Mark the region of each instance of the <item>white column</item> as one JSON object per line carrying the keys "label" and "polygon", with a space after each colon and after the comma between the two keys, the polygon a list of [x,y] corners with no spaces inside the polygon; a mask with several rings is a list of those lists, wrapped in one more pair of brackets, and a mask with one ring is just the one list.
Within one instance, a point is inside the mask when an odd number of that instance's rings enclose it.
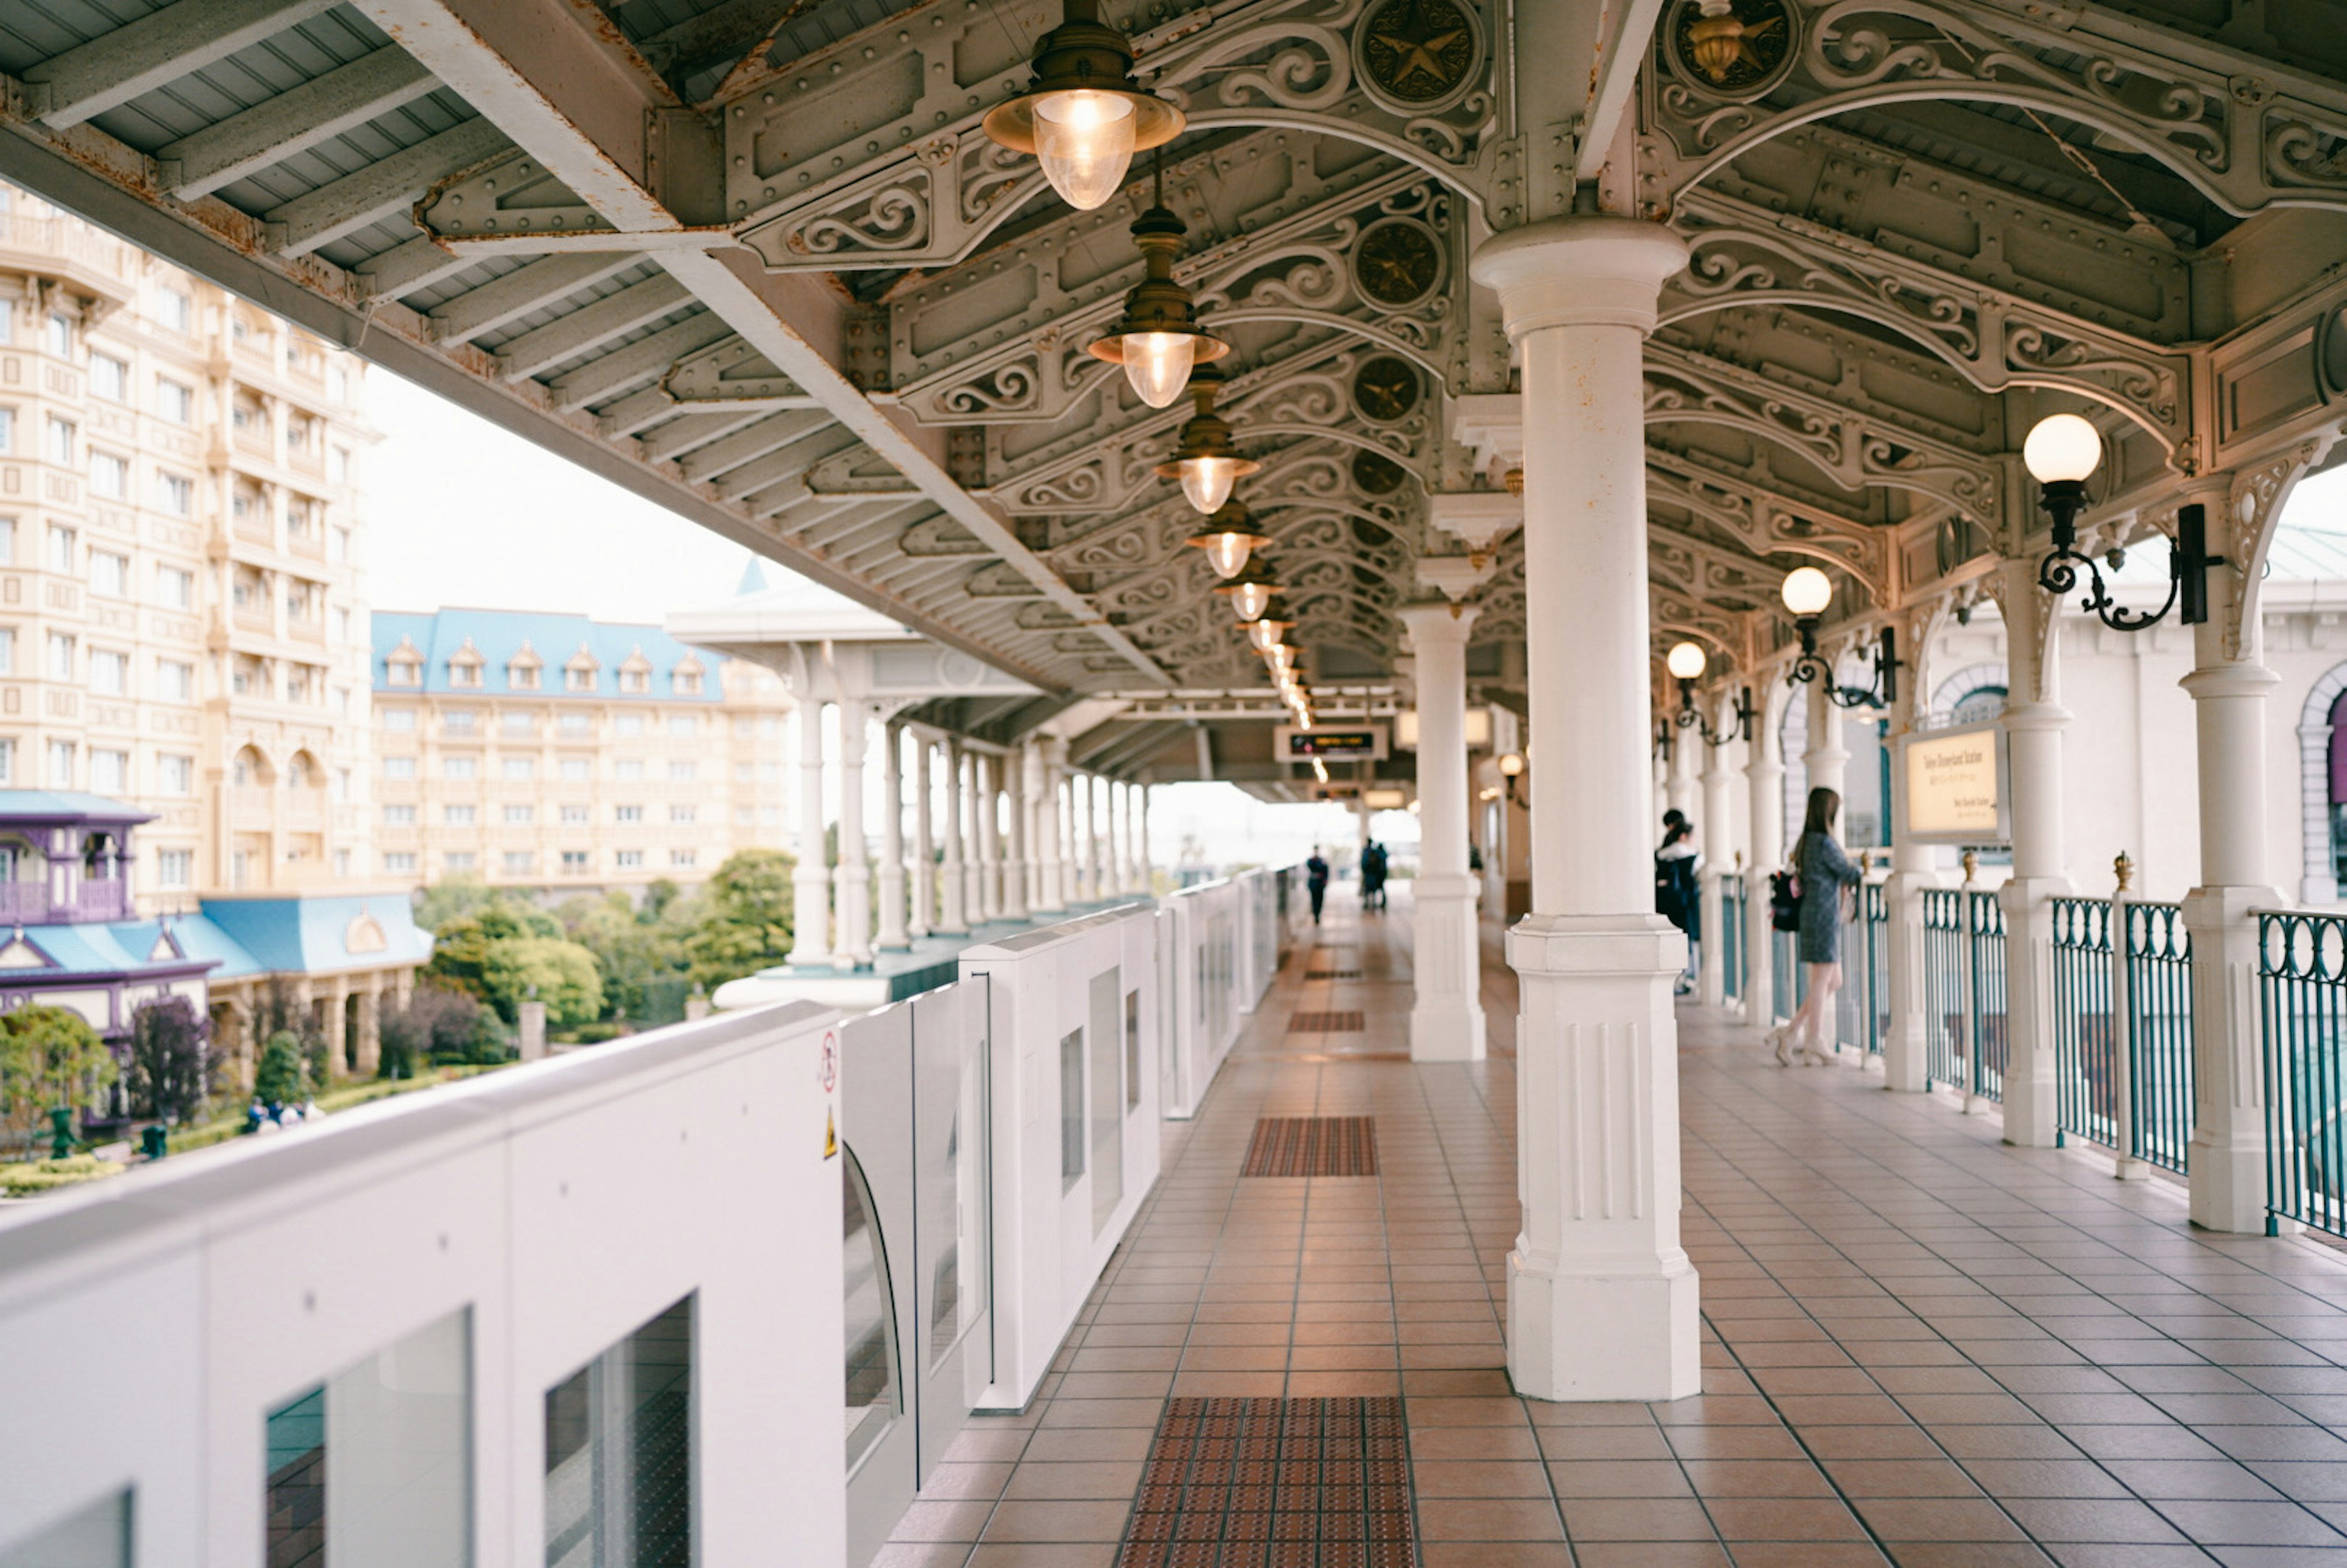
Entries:
{"label": "white column", "polygon": [[1038,913],[1055,916],[1064,912],[1067,905],[1063,855],[1064,848],[1062,799],[1058,762],[1058,741],[1047,735],[1035,747],[1038,788],[1034,799],[1037,845],[1040,861]]}
{"label": "white column", "polygon": [[999,922],[1004,906],[1003,835],[1000,829],[999,780],[1000,762],[990,753],[973,753],[972,765],[978,821],[979,882],[979,917],[986,922]]}
{"label": "white column", "polygon": [[1769,876],[1780,869],[1786,851],[1784,843],[1784,770],[1781,757],[1781,735],[1774,715],[1773,695],[1764,682],[1778,677],[1763,676],[1764,685],[1756,697],[1753,732],[1747,743],[1747,781],[1748,863],[1746,871],[1744,1016],[1747,1024],[1764,1029],[1776,1020],[1773,971],[1776,951],[1769,903]]}
{"label": "white column", "polygon": [[1024,922],[1030,917],[1031,898],[1030,882],[1031,869],[1026,752],[1021,746],[1002,758],[1003,781],[1007,794],[1006,815],[1009,826],[1008,856],[1004,879],[1004,918]]}
{"label": "white column", "polygon": [[2000,724],[2005,733],[2011,795],[2012,877],[1998,893],[2006,926],[2007,1059],[2003,1078],[2004,1140],[2024,1146],[2052,1147],[2058,1138],[2051,898],[2068,895],[2062,824],[2063,731],[2072,716],[2059,705],[2058,606],[2037,585],[2037,564],[2031,560],[2007,560],[1999,568],[2000,602],[2005,619],[2009,696]]}
{"label": "white column", "polygon": [[949,739],[945,743],[943,775],[943,843],[939,931],[954,936],[969,932],[968,884],[964,867],[962,755],[958,743]]}
{"label": "white column", "polygon": [[[1703,746],[1702,739],[1692,728],[1681,730],[1673,724],[1670,755],[1665,776],[1666,810],[1676,810],[1692,820],[1696,809],[1696,777],[1700,758],[1696,755]],[[1658,830],[1655,836],[1658,844],[1660,835]]]}
{"label": "white column", "polygon": [[1139,793],[1136,859],[1143,894],[1153,894],[1153,869],[1149,836],[1148,822],[1151,791],[1148,784],[1143,783],[1137,786]]}
{"label": "white column", "polygon": [[1907,788],[1903,767],[1898,765],[1901,741],[1918,728],[1925,696],[1918,691],[1912,666],[1903,673],[1897,700],[1891,703],[1885,743],[1895,762],[1891,771],[1891,800],[1887,825],[1891,841],[1891,875],[1884,886],[1888,1027],[1882,1042],[1886,1090],[1901,1092],[1922,1092],[1928,1088],[1928,1041],[1932,1023],[1927,1015],[1924,893],[1939,886],[1932,846],[1911,841],[1898,830],[1905,818]]}
{"label": "white column", "polygon": [[1413,1005],[1409,1021],[1410,1055],[1413,1061],[1475,1061],[1486,1056],[1485,1020],[1480,1003],[1480,940],[1477,921],[1477,880],[1469,868],[1469,777],[1464,721],[1466,648],[1479,609],[1443,602],[1406,606],[1399,611],[1415,661],[1419,737],[1416,767],[1421,835],[1419,875],[1413,885]]}
{"label": "white column", "polygon": [[1717,1007],[1725,1003],[1725,908],[1719,878],[1729,872],[1729,818],[1733,777],[1725,760],[1726,746],[1710,745],[1691,730],[1682,732],[1685,745],[1702,747],[1702,800],[1696,841],[1702,848],[1705,867],[1700,879],[1698,930],[1699,998],[1706,1005]]}
{"label": "white column", "polygon": [[930,765],[932,743],[926,735],[915,731],[913,788],[914,830],[909,895],[911,906],[907,927],[908,936],[916,940],[930,936],[936,897],[935,847],[932,828],[934,806]]}
{"label": "white column", "polygon": [[1594,215],[1550,220],[1499,234],[1474,256],[1473,277],[1496,291],[1522,364],[1526,601],[1538,608],[1527,628],[1532,844],[1531,911],[1508,935],[1508,958],[1522,979],[1518,1073],[1521,1233],[1509,1259],[1508,1357],[1515,1390],[1536,1399],[1652,1401],[1694,1395],[1701,1387],[1696,1275],[1679,1242],[1681,1193],[1674,982],[1685,965],[1685,938],[1652,909],[1650,700],[1643,351],[1663,281],[1685,267],[1686,245],[1660,224]]}
{"label": "white column", "polygon": [[1091,775],[1087,784],[1088,827],[1092,836],[1092,884],[1094,899],[1112,898],[1118,891],[1112,874],[1112,837],[1113,825],[1111,812],[1112,784],[1103,775]]}
{"label": "white column", "polygon": [[1094,899],[1091,776],[1079,770],[1071,770],[1068,774],[1069,802],[1069,900],[1071,905],[1082,905]]}
{"label": "white column", "polygon": [[862,702],[845,702],[839,705],[841,745],[839,829],[835,898],[835,964],[842,968],[868,968],[872,962],[872,876],[864,825],[865,804],[864,762],[868,742],[869,714]]}
{"label": "white column", "polygon": [[824,752],[822,717],[824,705],[802,682],[797,711],[800,723],[800,805],[796,865],[794,874],[794,944],[787,961],[801,965],[827,964],[830,960],[830,880],[827,868],[824,812]]}
{"label": "white column", "polygon": [[964,749],[957,773],[964,836],[964,909],[966,921],[974,927],[985,919],[984,874],[985,862],[980,835],[981,778],[979,754]]}
{"label": "white column", "polygon": [[878,933],[876,945],[882,949],[904,949],[910,946],[907,917],[907,869],[905,861],[903,826],[904,811],[902,762],[904,731],[893,722],[883,724],[881,848],[878,871]]}
{"label": "white column", "polygon": [[1129,785],[1112,778],[1108,787],[1107,814],[1109,827],[1109,846],[1112,866],[1112,889],[1119,897],[1130,895],[1133,890],[1130,843],[1131,805]]}
{"label": "white column", "polygon": [[1806,743],[1804,758],[1807,784],[1811,790],[1823,786],[1845,796],[1844,829],[1847,825],[1846,774],[1850,754],[1843,744],[1842,712],[1828,698],[1827,676],[1805,684],[1806,717]]}
{"label": "white column", "polygon": [[2254,613],[2245,620],[2239,657],[2228,657],[2224,631],[2242,579],[2230,564],[2209,571],[2209,620],[2195,629],[2195,669],[2180,682],[2194,699],[2198,749],[2200,877],[2182,907],[2191,942],[2193,997],[2194,1124],[2188,1160],[2191,1219],[2215,1231],[2257,1233],[2265,1229],[2268,1173],[2267,1110],[2257,1007],[2260,965],[2257,909],[2280,907],[2285,900],[2269,881],[2265,718],[2268,695],[2280,680],[2262,661],[2262,637]]}

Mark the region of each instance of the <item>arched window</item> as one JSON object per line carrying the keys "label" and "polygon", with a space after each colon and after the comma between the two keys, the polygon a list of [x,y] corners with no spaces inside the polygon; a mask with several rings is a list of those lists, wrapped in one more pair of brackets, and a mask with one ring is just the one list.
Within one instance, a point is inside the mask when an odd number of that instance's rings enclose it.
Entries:
{"label": "arched window", "polygon": [[2328,713],[2332,728],[2328,747],[2327,790],[2332,874],[2335,879],[2347,880],[2347,692],[2342,692],[2333,702]]}
{"label": "arched window", "polygon": [[1948,722],[1951,726],[1959,727],[1993,722],[2002,714],[2008,696],[2007,688],[2002,685],[1981,685],[1965,693],[1951,706]]}

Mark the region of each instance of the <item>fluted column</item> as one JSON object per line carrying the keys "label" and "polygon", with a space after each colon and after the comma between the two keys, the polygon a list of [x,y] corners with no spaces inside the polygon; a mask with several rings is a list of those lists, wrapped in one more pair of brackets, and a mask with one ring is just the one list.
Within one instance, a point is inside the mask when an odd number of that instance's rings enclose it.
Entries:
{"label": "fluted column", "polygon": [[1886,1090],[1901,1092],[1924,1092],[1929,1087],[1929,1020],[1925,978],[1928,963],[1924,914],[1925,893],[1940,885],[1932,846],[1916,842],[1900,830],[1907,816],[1907,784],[1901,743],[1919,727],[1924,698],[1911,678],[1901,681],[1897,699],[1890,704],[1886,744],[1892,757],[1889,814],[1891,870],[1884,888],[1888,1021],[1882,1045]]}
{"label": "fluted column", "polygon": [[965,919],[973,927],[984,922],[986,904],[984,887],[986,864],[981,837],[981,811],[982,800],[980,754],[965,749],[958,773],[964,835]]}
{"label": "fluted column", "polygon": [[1753,728],[1747,745],[1747,837],[1750,851],[1746,872],[1744,1016],[1747,1024],[1765,1028],[1775,1020],[1775,946],[1769,898],[1769,876],[1781,868],[1784,858],[1784,771],[1781,755],[1781,736],[1770,702],[1765,693],[1757,700]]}
{"label": "fluted column", "polygon": [[2034,560],[2006,560],[1998,569],[2000,603],[2005,616],[2009,697],[1999,723],[2005,733],[2011,799],[2012,876],[1998,893],[2006,927],[2006,1059],[2002,1083],[2004,1142],[2049,1148],[2058,1140],[2052,898],[2068,895],[2063,829],[2063,733],[2072,715],[2059,704],[2058,607],[2038,586]]}
{"label": "fluted column", "polygon": [[841,748],[839,828],[835,897],[835,965],[844,968],[868,968],[872,962],[872,876],[864,826],[865,801],[864,761],[868,743],[868,714],[863,702],[852,701],[839,705]]}
{"label": "fluted column", "polygon": [[913,774],[914,827],[909,890],[910,907],[907,927],[908,936],[916,939],[929,937],[936,908],[937,886],[933,829],[934,804],[930,764],[933,742],[916,730]]}
{"label": "fluted column", "polygon": [[1518,1069],[1521,1232],[1508,1262],[1508,1358],[1515,1391],[1539,1399],[1653,1401],[1695,1394],[1700,1386],[1697,1277],[1679,1241],[1680,1172],[1674,982],[1685,965],[1685,937],[1652,910],[1649,627],[1643,353],[1663,282],[1686,266],[1686,244],[1661,224],[1581,215],[1509,230],[1480,247],[1472,275],[1495,291],[1522,366],[1525,599],[1530,603],[1527,710],[1537,749],[1532,765],[1532,910],[1508,935],[1508,958],[1522,979]]}
{"label": "fluted column", "polygon": [[[1806,739],[1803,761],[1809,788],[1826,787],[1846,796],[1846,774],[1850,754],[1844,744],[1841,712],[1828,697],[1827,677],[1806,684],[1803,689],[1806,710]],[[1843,827],[1847,827],[1847,798]]]}
{"label": "fluted column", "polygon": [[1004,903],[1002,836],[999,824],[998,782],[999,761],[990,753],[973,753],[972,764],[977,812],[979,876],[979,918],[989,923],[1001,920]]}
{"label": "fluted column", "polygon": [[800,813],[796,864],[794,873],[794,942],[787,961],[800,965],[826,964],[830,961],[830,881],[827,866],[824,809],[824,745],[822,729],[823,704],[802,680],[797,700],[800,728]]}
{"label": "fluted column", "polygon": [[1029,802],[1026,753],[1023,746],[1009,753],[1000,759],[1007,798],[1005,815],[1008,824],[1007,863],[1004,869],[1004,918],[1024,922],[1031,917]]}
{"label": "fluted column", "polygon": [[1466,647],[1479,609],[1440,602],[1407,606],[1399,612],[1415,658],[1419,734],[1416,766],[1421,831],[1419,875],[1413,886],[1413,1004],[1409,1022],[1410,1056],[1413,1061],[1475,1061],[1486,1055],[1485,1020],[1480,1002],[1481,947],[1477,921],[1478,880],[1469,868],[1469,770],[1464,723]]}
{"label": "fluted column", "polygon": [[1145,782],[1139,785],[1139,805],[1137,825],[1136,860],[1141,882],[1141,892],[1153,896],[1153,866],[1150,845],[1148,821],[1152,787]]}
{"label": "fluted column", "polygon": [[1720,877],[1729,870],[1728,843],[1733,775],[1726,763],[1726,746],[1707,744],[1693,729],[1681,732],[1686,746],[1701,748],[1701,809],[1696,825],[1696,842],[1701,847],[1705,863],[1699,881],[1698,949],[1698,996],[1705,1004],[1717,1007],[1725,1004],[1725,911]]}
{"label": "fluted column", "polygon": [[968,883],[964,866],[962,753],[958,742],[949,739],[945,743],[942,822],[944,834],[941,875],[940,933],[963,936],[969,931]]}
{"label": "fluted column", "polygon": [[891,722],[883,724],[881,848],[878,868],[878,932],[876,945],[883,950],[898,950],[910,947],[907,908],[907,872],[903,837],[904,792],[902,764],[904,733],[900,725]]}
{"label": "fluted column", "polygon": [[1056,916],[1064,912],[1068,903],[1065,876],[1063,811],[1058,758],[1060,743],[1048,735],[1037,743],[1036,841],[1040,851],[1039,897],[1037,907],[1038,915]]}

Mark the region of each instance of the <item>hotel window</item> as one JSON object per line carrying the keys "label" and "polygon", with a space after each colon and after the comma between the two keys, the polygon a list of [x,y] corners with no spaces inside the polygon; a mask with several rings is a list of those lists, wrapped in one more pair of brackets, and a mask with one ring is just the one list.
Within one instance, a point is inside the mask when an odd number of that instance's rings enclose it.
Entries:
{"label": "hotel window", "polygon": [[118,795],[127,792],[129,757],[126,752],[110,749],[93,749],[90,754],[89,787],[95,793]]}
{"label": "hotel window", "polygon": [[70,317],[60,313],[50,313],[46,321],[46,346],[48,353],[58,357],[71,359],[74,354],[74,323]]}
{"label": "hotel window", "polygon": [[449,667],[449,683],[452,688],[477,689],[482,687],[482,667],[478,662],[470,661],[451,661]]}
{"label": "hotel window", "polygon": [[67,789],[74,787],[76,745],[71,742],[51,741],[47,745],[48,784],[50,788]]}
{"label": "hotel window", "polygon": [[338,880],[345,880],[351,876],[352,852],[346,848],[337,848],[333,853],[333,875]]}
{"label": "hotel window", "polygon": [[531,780],[535,775],[535,759],[525,757],[508,757],[502,759],[502,775],[506,780],[518,782]]}
{"label": "hotel window", "polygon": [[643,807],[640,804],[622,804],[615,807],[615,821],[620,824],[638,824],[643,820]]}
{"label": "hotel window", "polygon": [[384,728],[388,732],[411,733],[416,729],[416,712],[411,709],[395,708],[383,711]]}
{"label": "hotel window", "polygon": [[567,804],[559,806],[560,821],[564,825],[587,825],[590,820],[589,808],[583,804]]}
{"label": "hotel window", "polygon": [[191,702],[194,668],[190,662],[159,658],[156,662],[157,689],[159,697],[165,701]]}
{"label": "hotel window", "polygon": [[91,391],[94,395],[115,403],[128,403],[128,383],[129,365],[125,362],[109,354],[92,353],[89,369]]}
{"label": "hotel window", "polygon": [[76,663],[76,640],[72,636],[53,632],[47,636],[49,678],[70,682],[75,678]]}
{"label": "hotel window", "polygon": [[383,858],[385,874],[412,874],[416,870],[417,856],[413,852],[394,852],[385,854]]}
{"label": "hotel window", "polygon": [[48,461],[63,466],[71,466],[75,464],[78,428],[74,423],[52,416],[46,422],[47,437],[46,450]]}
{"label": "hotel window", "polygon": [[538,691],[540,685],[540,667],[537,665],[510,664],[507,668],[507,682],[510,689],[523,691]]}
{"label": "hotel window", "polygon": [[466,827],[475,825],[477,819],[476,806],[469,804],[448,804],[444,807],[444,825],[448,826]]}
{"label": "hotel window", "polygon": [[699,722],[696,714],[670,714],[667,723],[667,732],[671,738],[691,738],[698,733]]}
{"label": "hotel window", "polygon": [[158,565],[157,573],[158,600],[163,607],[185,610],[192,608],[194,577],[192,573],[179,568]]}
{"label": "hotel window", "polygon": [[565,690],[573,692],[592,692],[596,688],[596,671],[594,667],[572,665],[565,668]]}
{"label": "hotel window", "polygon": [[671,678],[676,695],[697,696],[702,694],[703,688],[703,677],[699,671],[685,671],[676,672]]}
{"label": "hotel window", "polygon": [[92,591],[99,596],[124,599],[130,597],[129,578],[129,558],[116,553],[93,549],[90,555],[90,574]]}
{"label": "hotel window", "polygon": [[592,778],[592,759],[575,757],[565,757],[559,761],[559,777],[567,782],[584,782]]}
{"label": "hotel window", "polygon": [[621,760],[614,764],[614,779],[624,782],[641,781],[645,775],[645,764],[640,760]]}
{"label": "hotel window", "polygon": [[668,776],[672,782],[691,782],[697,776],[697,764],[689,760],[671,760],[668,768]]}
{"label": "hotel window", "polygon": [[528,876],[534,870],[534,854],[527,851],[509,851],[503,854],[502,862],[504,873],[508,876]]}
{"label": "hotel window", "polygon": [[48,546],[48,569],[60,573],[72,574],[77,568],[77,535],[75,529],[52,523],[47,531]]}
{"label": "hotel window", "polygon": [[174,516],[185,518],[192,515],[194,504],[194,484],[190,478],[163,471],[158,471],[158,504],[160,509]]}
{"label": "hotel window", "polygon": [[470,756],[444,758],[444,777],[453,780],[470,780],[477,777],[477,759]]}
{"label": "hotel window", "polygon": [[534,806],[528,804],[506,804],[503,809],[503,821],[508,826],[523,826],[531,825],[534,821]]}
{"label": "hotel window", "polygon": [[[15,416],[14,408],[0,407],[0,452],[14,451],[14,427]],[[6,314],[5,308],[0,308],[0,318]]]}
{"label": "hotel window", "polygon": [[[0,518],[0,563],[14,564],[16,559],[16,521],[11,518]],[[5,311],[0,311],[0,314],[5,314]]]}
{"label": "hotel window", "polygon": [[451,733],[468,735],[474,733],[477,716],[475,711],[468,709],[451,709],[444,711],[442,718],[444,730]]}
{"label": "hotel window", "polygon": [[389,685],[395,687],[417,687],[421,682],[421,665],[418,661],[404,659],[394,659],[387,663],[387,681]]}
{"label": "hotel window", "polygon": [[183,333],[192,333],[192,301],[188,293],[175,290],[166,289],[158,292],[156,302],[156,313],[162,323],[172,330]]}
{"label": "hotel window", "polygon": [[92,450],[89,461],[89,479],[93,493],[103,497],[124,500],[128,499],[130,466],[127,459],[103,451]]}
{"label": "hotel window", "polygon": [[338,564],[346,563],[350,558],[350,548],[352,540],[352,531],[348,527],[336,526],[330,531],[330,560]]}
{"label": "hotel window", "polygon": [[620,672],[619,689],[622,694],[646,694],[649,691],[649,671],[638,670],[623,670]]}
{"label": "hotel window", "polygon": [[559,716],[559,733],[566,736],[583,736],[591,733],[592,722],[590,714],[581,712],[565,712]]}
{"label": "hotel window", "polygon": [[669,820],[673,824],[690,824],[696,820],[697,809],[693,804],[671,804],[669,811]]}
{"label": "hotel window", "polygon": [[697,859],[697,850],[688,849],[671,849],[670,856],[670,865],[675,868],[690,868],[695,866]]}
{"label": "hotel window", "polygon": [[734,764],[733,776],[736,783],[752,783],[754,776],[754,768],[752,763],[741,762]]}
{"label": "hotel window", "polygon": [[500,728],[507,736],[528,737],[534,733],[536,727],[536,714],[527,710],[507,710],[500,715]]}
{"label": "hotel window", "polygon": [[623,870],[641,868],[643,862],[643,851],[636,849],[625,849],[615,852],[615,867]]}
{"label": "hotel window", "polygon": [[452,851],[444,855],[444,868],[452,873],[472,872],[477,866],[477,855],[470,851]]}
{"label": "hotel window", "polygon": [[158,414],[168,421],[184,425],[193,424],[194,394],[188,385],[168,378],[159,377],[156,384]]}
{"label": "hotel window", "polygon": [[165,889],[186,889],[192,884],[193,851],[189,849],[165,849],[159,852],[157,858],[159,886]]}
{"label": "hotel window", "polygon": [[574,876],[587,874],[589,869],[589,853],[583,850],[566,850],[561,853],[561,866],[563,874]]}
{"label": "hotel window", "polygon": [[413,804],[387,804],[384,809],[383,820],[386,826],[415,826],[417,819],[417,809]]}
{"label": "hotel window", "polygon": [[412,757],[392,757],[384,760],[384,776],[389,780],[414,780],[417,774],[416,758]]}
{"label": "hotel window", "polygon": [[338,485],[347,485],[351,478],[352,452],[347,446],[334,446],[329,449],[329,476],[332,482]]}
{"label": "hotel window", "polygon": [[0,627],[0,675],[7,675],[15,673],[15,629]]}
{"label": "hotel window", "polygon": [[121,696],[128,693],[129,655],[111,650],[92,649],[89,659],[89,677],[91,689],[100,695]]}
{"label": "hotel window", "polygon": [[753,734],[754,727],[753,720],[748,716],[737,716],[733,720],[732,732],[736,738],[748,738]]}
{"label": "hotel window", "polygon": [[0,786],[13,787],[17,781],[14,766],[17,742],[13,738],[0,738]]}
{"label": "hotel window", "polygon": [[641,736],[644,732],[644,714],[631,712],[619,714],[614,721],[614,733],[617,737],[625,738]]}

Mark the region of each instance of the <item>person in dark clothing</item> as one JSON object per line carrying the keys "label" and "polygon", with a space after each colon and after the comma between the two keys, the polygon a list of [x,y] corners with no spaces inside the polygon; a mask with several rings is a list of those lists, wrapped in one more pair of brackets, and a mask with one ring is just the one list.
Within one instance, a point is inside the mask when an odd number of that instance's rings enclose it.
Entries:
{"label": "person in dark clothing", "polygon": [[1655,856],[1655,909],[1689,938],[1689,966],[1676,986],[1677,995],[1686,995],[1692,989],[1696,942],[1699,937],[1700,901],[1698,876],[1701,858],[1693,843],[1694,825],[1676,809],[1665,816],[1665,835]]}
{"label": "person in dark clothing", "polygon": [[1321,921],[1330,872],[1328,864],[1317,847],[1306,864],[1307,890],[1309,895],[1313,921],[1317,926]]}
{"label": "person in dark clothing", "polygon": [[1779,1065],[1794,1066],[1796,1050],[1809,1063],[1826,1064],[1832,1059],[1822,1049],[1834,997],[1841,983],[1839,944],[1843,917],[1845,890],[1862,880],[1862,872],[1847,858],[1834,835],[1841,797],[1830,788],[1818,787],[1809,792],[1804,828],[1793,853],[1793,866],[1799,878],[1801,897],[1797,958],[1809,968],[1808,992],[1794,1018],[1768,1036]]}
{"label": "person in dark clothing", "polygon": [[1362,900],[1364,908],[1384,909],[1387,906],[1385,888],[1389,866],[1388,852],[1382,845],[1373,840],[1364,847],[1361,859]]}

